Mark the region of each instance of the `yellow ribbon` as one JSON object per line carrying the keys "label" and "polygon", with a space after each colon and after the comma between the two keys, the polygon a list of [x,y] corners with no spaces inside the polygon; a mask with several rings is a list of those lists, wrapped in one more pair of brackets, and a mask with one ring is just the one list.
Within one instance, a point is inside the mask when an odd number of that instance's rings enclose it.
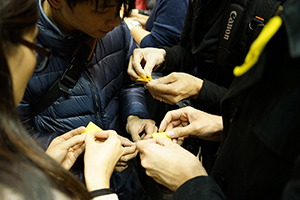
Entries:
{"label": "yellow ribbon", "polygon": [[252,66],[256,64],[264,48],[269,41],[275,34],[278,30],[282,24],[282,19],[278,16],[274,16],[274,17],[269,20],[269,21],[262,30],[258,37],[257,38],[252,44],[243,64],[241,66],[237,66],[235,67],[233,72],[236,77],[238,77],[242,75],[252,68]]}

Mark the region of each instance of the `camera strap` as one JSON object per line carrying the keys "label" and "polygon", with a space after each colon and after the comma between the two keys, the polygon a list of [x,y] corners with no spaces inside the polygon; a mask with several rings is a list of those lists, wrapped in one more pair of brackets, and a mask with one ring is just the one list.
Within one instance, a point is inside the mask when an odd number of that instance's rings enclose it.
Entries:
{"label": "camera strap", "polygon": [[81,74],[84,70],[86,65],[90,60],[94,51],[96,44],[96,39],[90,37],[86,42],[79,45],[75,50],[71,62],[61,77],[58,78],[50,88],[46,92],[36,99],[31,102],[31,116],[35,116],[46,109],[56,101],[61,95],[66,94],[70,94],[69,90],[73,88],[76,84],[79,79]]}

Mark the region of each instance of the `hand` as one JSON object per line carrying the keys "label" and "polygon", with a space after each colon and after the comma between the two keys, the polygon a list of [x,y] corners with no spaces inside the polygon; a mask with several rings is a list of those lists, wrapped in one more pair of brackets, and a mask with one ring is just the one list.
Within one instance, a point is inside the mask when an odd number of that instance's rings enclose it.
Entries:
{"label": "hand", "polygon": [[123,150],[123,154],[117,163],[116,166],[115,170],[119,172],[120,172],[127,168],[128,166],[128,161],[136,157],[136,156],[138,152],[137,147],[136,149],[136,144],[130,141],[130,140],[119,135],[120,136],[118,136],[124,149]]}
{"label": "hand", "polygon": [[197,136],[199,138],[212,141],[220,141],[223,129],[222,117],[220,116],[212,115],[188,106],[177,110],[170,111],[166,114],[159,127],[159,131],[167,131],[168,136],[172,138],[176,138],[191,135]]}
{"label": "hand", "polygon": [[134,49],[133,54],[130,58],[130,59],[127,72],[130,76],[131,79],[135,81],[137,79],[142,77],[146,77],[146,75],[151,75],[152,71],[159,67],[164,61],[164,60],[166,53],[164,49],[152,48],[145,48],[141,49]]}
{"label": "hand", "polygon": [[198,158],[180,146],[174,143],[167,139],[163,138],[164,139],[159,138],[152,140],[145,140],[137,142],[137,147],[140,152],[141,164],[146,170],[146,174],[151,177],[156,181],[161,184],[173,191],[177,190],[177,188],[187,181],[197,176],[207,176],[206,170],[203,167]]}
{"label": "hand", "polygon": [[175,104],[184,99],[191,97],[195,99],[197,98],[203,84],[203,80],[200,79],[188,74],[184,73],[171,73],[170,75],[157,79],[156,80],[146,84],[146,86],[149,91],[153,97],[154,98],[158,100],[172,105]]}
{"label": "hand", "polygon": [[101,188],[109,188],[110,178],[113,172],[118,161],[123,154],[123,149],[122,144],[116,132],[114,131],[97,131],[95,132],[86,134],[85,139],[86,147],[84,159],[86,184],[89,191]]}
{"label": "hand", "polygon": [[123,19],[126,24],[128,25],[134,21],[136,21],[130,17],[124,17]]}
{"label": "hand", "polygon": [[157,132],[157,128],[154,121],[149,119],[140,119],[139,117],[130,115],[127,119],[126,130],[131,136],[134,142],[144,139],[152,138],[152,134],[155,132]]}
{"label": "hand", "polygon": [[75,129],[55,138],[50,144],[46,151],[47,154],[59,163],[66,169],[68,170],[72,167],[79,155],[83,152],[85,148],[84,141],[84,136],[80,134],[86,129],[84,127],[80,127],[76,129]]}

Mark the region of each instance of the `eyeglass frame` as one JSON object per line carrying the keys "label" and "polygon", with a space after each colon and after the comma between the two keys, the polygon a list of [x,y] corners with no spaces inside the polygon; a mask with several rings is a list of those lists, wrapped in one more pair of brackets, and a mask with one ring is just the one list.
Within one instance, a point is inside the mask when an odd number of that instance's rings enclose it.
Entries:
{"label": "eyeglass frame", "polygon": [[45,60],[42,66],[42,67],[37,68],[33,71],[36,73],[42,72],[45,71],[48,65],[49,61],[52,56],[52,50],[50,48],[46,48],[42,47],[39,46],[34,43],[29,42],[26,40],[22,38],[21,38],[17,41],[20,43],[26,46],[31,49],[35,50],[38,53],[45,57]]}

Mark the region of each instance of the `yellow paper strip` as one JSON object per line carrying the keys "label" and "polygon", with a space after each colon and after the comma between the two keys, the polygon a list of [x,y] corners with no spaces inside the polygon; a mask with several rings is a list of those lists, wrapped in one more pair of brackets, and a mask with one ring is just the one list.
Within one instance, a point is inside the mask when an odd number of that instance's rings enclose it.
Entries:
{"label": "yellow paper strip", "polygon": [[153,133],[152,136],[154,138],[166,138],[170,140],[172,140],[167,134],[167,132],[161,132],[159,133]]}

